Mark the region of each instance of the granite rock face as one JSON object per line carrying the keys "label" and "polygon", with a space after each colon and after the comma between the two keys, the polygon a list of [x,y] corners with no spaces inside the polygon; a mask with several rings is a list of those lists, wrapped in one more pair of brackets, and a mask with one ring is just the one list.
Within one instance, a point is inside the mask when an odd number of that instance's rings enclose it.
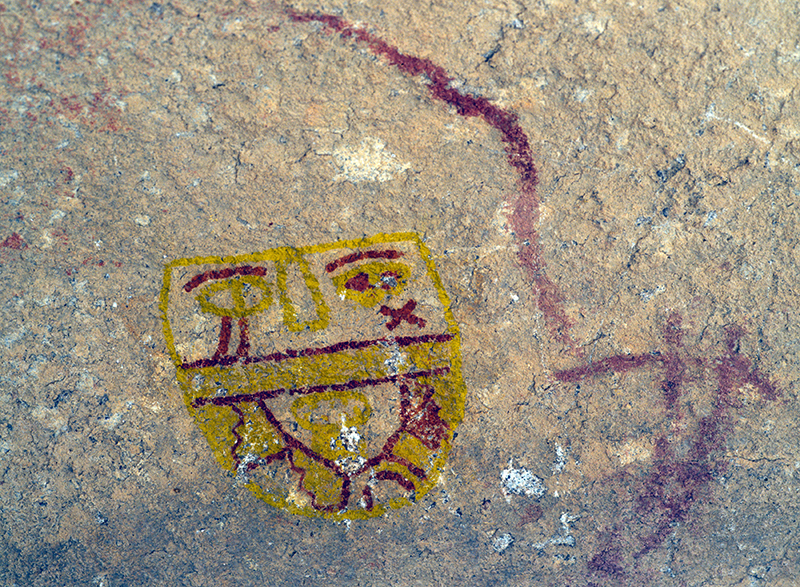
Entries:
{"label": "granite rock face", "polygon": [[[615,4],[580,2],[325,3],[7,3],[0,6],[0,314],[0,577],[8,585],[382,585],[789,586],[800,580],[796,495],[800,485],[798,421],[797,225],[800,52],[793,8],[783,2]],[[271,482],[280,499],[249,491],[257,473]],[[187,300],[171,307],[164,266]],[[196,413],[223,404],[229,411],[215,420]],[[183,339],[164,337],[170,320],[179,321]],[[346,319],[348,304],[366,313]]]}

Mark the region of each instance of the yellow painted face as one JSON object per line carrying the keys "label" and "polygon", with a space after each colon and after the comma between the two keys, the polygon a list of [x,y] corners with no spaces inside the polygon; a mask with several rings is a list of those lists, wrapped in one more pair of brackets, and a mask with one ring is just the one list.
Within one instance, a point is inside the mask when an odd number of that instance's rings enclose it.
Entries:
{"label": "yellow painted face", "polygon": [[283,247],[236,257],[200,257],[173,261],[166,266],[161,301],[165,335],[188,410],[207,439],[217,461],[262,500],[287,512],[336,520],[370,518],[413,503],[436,484],[463,413],[466,392],[461,372],[458,330],[430,254],[416,234],[404,233],[298,248]]}

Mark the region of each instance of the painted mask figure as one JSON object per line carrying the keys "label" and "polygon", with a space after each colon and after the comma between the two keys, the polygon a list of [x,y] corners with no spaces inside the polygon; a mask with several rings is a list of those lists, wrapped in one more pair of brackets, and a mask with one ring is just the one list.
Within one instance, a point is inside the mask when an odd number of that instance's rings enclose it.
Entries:
{"label": "painted mask figure", "polygon": [[465,389],[460,370],[459,335],[446,295],[426,247],[415,234],[405,233],[299,248],[281,248],[230,258],[209,257],[176,260],[167,265],[161,300],[165,334],[188,409],[204,433],[219,463],[265,502],[290,512],[336,519],[369,518],[410,503],[431,489],[447,456],[455,429],[463,417]]}

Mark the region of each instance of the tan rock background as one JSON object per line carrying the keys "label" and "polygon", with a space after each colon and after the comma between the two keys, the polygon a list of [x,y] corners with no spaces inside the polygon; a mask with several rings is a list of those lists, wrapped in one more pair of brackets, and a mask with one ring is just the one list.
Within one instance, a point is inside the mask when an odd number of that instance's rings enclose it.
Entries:
{"label": "tan rock background", "polygon": [[[518,258],[508,218],[519,187],[497,130],[430,97],[425,76],[408,77],[358,43],[312,23],[293,23],[283,5],[252,2],[6,3],[0,7],[0,313],[0,473],[0,576],[8,585],[714,585],[793,585],[800,577],[796,496],[800,487],[798,436],[797,228],[800,44],[795,4],[774,2],[580,2],[296,3],[293,9],[341,15],[406,53],[432,60],[449,71],[455,87],[518,114],[540,172],[541,215],[537,224],[549,276],[562,292],[582,358],[553,341]],[[184,407],[162,336],[158,303],[163,263],[176,257],[249,253],[277,246],[300,246],[393,231],[421,232],[432,251],[462,333],[468,407],[440,486],[415,505],[380,519],[341,525],[291,516],[264,505],[220,469]],[[591,375],[579,383],[561,383],[556,373],[619,355],[667,356],[670,319],[682,316],[683,355],[706,361],[687,369],[680,418],[665,408],[661,371],[649,369]],[[712,439],[700,423],[713,412],[720,361],[735,355],[771,382],[780,396],[773,400],[740,380]],[[657,439],[664,436],[682,464],[695,461],[710,476],[700,484],[659,468]],[[734,355],[726,347],[726,331],[742,330]],[[654,502],[642,501],[644,491],[663,492]]]}

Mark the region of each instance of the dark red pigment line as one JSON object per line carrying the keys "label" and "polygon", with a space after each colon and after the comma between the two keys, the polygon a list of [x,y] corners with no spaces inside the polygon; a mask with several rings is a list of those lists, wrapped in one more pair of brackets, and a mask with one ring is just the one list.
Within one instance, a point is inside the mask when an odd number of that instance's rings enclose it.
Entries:
{"label": "dark red pigment line", "polygon": [[416,325],[421,329],[425,327],[426,321],[420,317],[413,314],[417,304],[415,300],[411,299],[401,308],[397,310],[382,304],[379,313],[392,319],[385,325],[387,329],[392,330],[404,321]]}
{"label": "dark red pigment line", "polygon": [[395,482],[408,492],[412,491],[416,488],[413,483],[403,477],[398,473],[388,470],[384,470],[376,473],[375,478],[377,480],[390,480]]}
{"label": "dark red pigment line", "polygon": [[218,346],[213,359],[218,360],[226,356],[230,341],[232,329],[232,318],[229,316],[222,316],[220,333]]}
{"label": "dark red pigment line", "polygon": [[375,386],[387,383],[395,383],[401,380],[412,380],[420,378],[435,377],[448,374],[451,370],[448,366],[439,368],[389,376],[384,378],[375,379],[355,380],[344,383],[314,386],[290,389],[281,388],[250,393],[219,397],[199,397],[192,401],[193,406],[200,407],[211,404],[217,406],[231,406],[241,403],[255,402],[274,398],[286,393],[293,395],[308,395],[330,391],[343,391]]}
{"label": "dark red pigment line", "polygon": [[288,448],[302,452],[305,456],[323,465],[333,471],[338,475],[344,475],[340,467],[333,461],[312,450],[285,430],[280,422],[264,402],[259,402],[259,406],[268,422],[275,428],[282,437],[285,444]]}
{"label": "dark red pigment line", "polygon": [[241,318],[238,322],[240,333],[240,342],[237,351],[237,357],[244,358],[248,356],[250,346],[249,337],[249,328],[247,318]]}
{"label": "dark red pigment line", "polygon": [[450,86],[453,80],[443,68],[426,59],[404,54],[375,35],[353,26],[339,17],[327,14],[302,13],[287,7],[287,15],[296,22],[317,22],[337,32],[344,38],[351,38],[368,45],[370,51],[385,58],[402,72],[412,76],[425,75],[431,81],[428,85],[431,96],[456,108],[457,113],[464,117],[479,117],[501,133],[508,161],[520,178],[520,190],[510,218],[511,225],[519,245],[518,260],[533,283],[538,305],[553,336],[580,356],[582,351],[570,334],[572,323],[563,308],[563,298],[556,286],[545,273],[546,264],[542,257],[542,251],[535,225],[539,218],[539,199],[536,191],[538,177],[527,136],[520,126],[516,115],[498,107],[484,98],[462,93]]}
{"label": "dark red pigment line", "polygon": [[[391,452],[403,432],[411,434],[425,442],[414,430],[404,425],[390,436],[379,455],[371,459],[356,471],[348,474],[334,461],[323,456],[306,445],[287,431],[262,399],[257,399],[258,406],[268,422],[281,436],[285,445],[284,449],[264,459],[248,464],[248,470],[256,469],[260,464],[266,464],[279,458],[286,459],[292,471],[299,475],[299,485],[301,490],[311,498],[311,505],[315,510],[328,512],[341,511],[347,507],[351,496],[351,480],[383,462],[394,462],[404,467],[413,475],[422,480],[427,479],[424,471],[406,459]],[[297,450],[308,458],[325,467],[341,480],[340,498],[337,504],[322,505],[318,502],[316,493],[305,487],[306,469],[296,464],[293,451]],[[380,471],[375,474],[374,479],[394,482],[407,491],[413,491],[415,487],[414,483],[397,472],[389,471]],[[242,464],[236,452],[243,439],[236,430],[245,422],[243,412],[237,407],[233,406],[234,411],[240,416],[232,431],[237,440],[231,451],[237,470]],[[367,486],[362,493],[367,509],[371,510],[373,506],[372,490]],[[432,403],[432,390],[423,395],[423,401]],[[201,402],[199,397],[195,405],[203,405],[216,402]],[[445,434],[435,442],[438,449]],[[403,385],[405,395],[409,394],[407,386]],[[408,414],[404,418],[404,424],[408,423]],[[438,414],[438,405],[432,412]]]}
{"label": "dark red pigment line", "polygon": [[572,382],[579,381],[588,376],[610,371],[622,373],[642,366],[651,363],[661,363],[665,360],[661,355],[644,354],[642,355],[616,355],[587,365],[583,365],[575,368],[556,372],[552,375],[558,380],[564,382]]}
{"label": "dark red pigment line", "polygon": [[366,251],[353,253],[338,259],[326,265],[326,272],[330,273],[343,266],[364,259],[376,259],[380,258],[391,259],[397,259],[405,254],[396,250],[380,250],[378,251]]}
{"label": "dark red pigment line", "polygon": [[232,410],[237,414],[238,420],[231,429],[231,431],[235,439],[234,443],[231,447],[231,452],[236,468],[240,465],[240,460],[237,454],[237,450],[244,440],[237,430],[244,424],[244,413],[236,406],[232,406]]}
{"label": "dark red pigment line", "polygon": [[[399,347],[432,342],[447,342],[453,339],[454,335],[449,333],[424,335],[415,337],[406,337],[384,338],[372,340],[356,341],[346,341],[325,347],[312,347],[300,350],[287,349],[286,351],[273,353],[265,356],[235,356],[227,355],[223,356],[218,353],[213,357],[182,364],[181,368],[185,370],[218,366],[229,366],[238,362],[245,364],[264,362],[279,362],[294,358],[323,355],[352,350],[359,350],[371,346],[382,344],[386,345],[396,343]],[[228,339],[223,350],[227,352]]]}
{"label": "dark red pigment line", "polygon": [[240,275],[247,276],[253,275],[262,277],[266,275],[266,268],[257,266],[244,265],[244,266],[224,268],[219,270],[210,270],[195,276],[183,286],[184,291],[188,293],[200,285],[210,280],[227,279],[231,277]]}
{"label": "dark red pigment line", "polygon": [[[680,401],[690,389],[689,368],[712,369],[716,385],[711,413],[699,419],[695,433],[677,442],[664,433],[655,438],[652,464],[643,479],[636,481],[631,512],[635,521],[631,526],[642,530],[633,534],[640,545],[632,554],[635,567],[644,556],[661,546],[675,530],[675,526],[688,522],[696,504],[710,496],[712,480],[726,468],[722,453],[733,422],[731,407],[741,407],[735,396],[744,385],[752,385],[765,401],[775,401],[781,393],[748,359],[739,353],[739,340],[744,333],[738,325],[726,329],[726,353],[716,358],[699,358],[690,356],[684,346],[681,316],[673,312],[668,318],[663,331],[663,339],[669,350],[665,353],[633,356],[616,355],[594,364],[556,373],[556,379],[573,382],[608,371],[623,372],[651,364],[662,371],[664,375],[659,386],[663,402],[665,416],[674,423],[685,417]],[[629,573],[632,569],[624,564],[622,556],[624,541],[615,525],[601,532],[600,548],[589,560],[587,568],[594,576],[612,580],[617,584],[632,584]]]}

